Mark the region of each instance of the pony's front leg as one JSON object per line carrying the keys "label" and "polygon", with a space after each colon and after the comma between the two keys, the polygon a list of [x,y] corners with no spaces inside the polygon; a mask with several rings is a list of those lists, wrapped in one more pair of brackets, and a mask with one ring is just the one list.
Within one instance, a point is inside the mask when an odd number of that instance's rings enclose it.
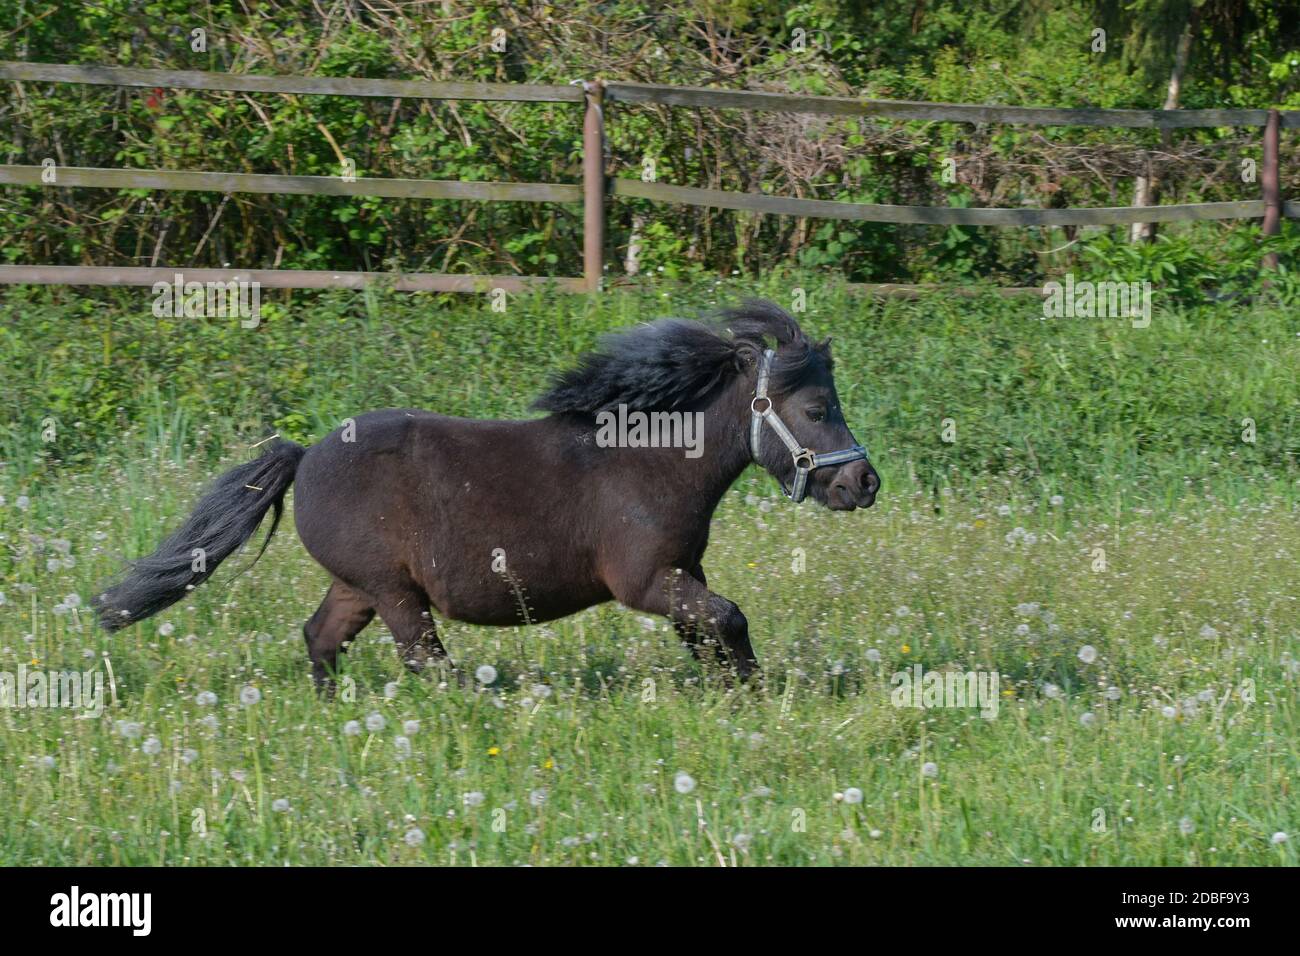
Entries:
{"label": "pony's front leg", "polygon": [[703,579],[703,570],[697,567],[688,572],[680,568],[666,568],[658,570],[649,585],[625,589],[611,588],[622,603],[637,610],[661,615],[670,619],[678,633],[697,656],[701,640],[711,638],[718,644],[720,653],[742,681],[748,680],[759,668],[749,637],[747,619],[735,603],[709,590]]}

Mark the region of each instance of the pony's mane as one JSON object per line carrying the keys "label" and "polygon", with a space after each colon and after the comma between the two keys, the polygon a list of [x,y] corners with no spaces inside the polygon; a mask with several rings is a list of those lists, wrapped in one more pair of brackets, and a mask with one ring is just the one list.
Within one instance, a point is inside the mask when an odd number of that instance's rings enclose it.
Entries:
{"label": "pony's mane", "polygon": [[747,351],[756,354],[773,343],[779,351],[770,386],[776,394],[790,389],[807,374],[814,361],[830,362],[828,345],[812,345],[794,318],[769,300],[747,300],[742,306],[720,312],[711,323],[666,318],[602,337],[596,350],[581,357],[576,366],[553,377],[549,388],[533,404],[533,408],[550,412],[593,414],[626,405],[629,410],[673,410],[705,398],[741,368],[741,355]]}

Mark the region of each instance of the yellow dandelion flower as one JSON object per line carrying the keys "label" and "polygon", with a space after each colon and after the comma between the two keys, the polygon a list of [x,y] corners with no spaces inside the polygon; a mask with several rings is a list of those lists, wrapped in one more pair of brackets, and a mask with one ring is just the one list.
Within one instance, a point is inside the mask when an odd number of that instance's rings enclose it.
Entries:
{"label": "yellow dandelion flower", "polygon": [[910,645],[904,644],[901,648],[901,652],[904,654],[909,654],[911,649]]}
{"label": "yellow dandelion flower", "polygon": [[549,770],[554,768],[554,763],[551,758],[547,758],[543,765],[544,769]]}
{"label": "yellow dandelion flower", "polygon": [[499,747],[495,746],[488,748],[487,753],[490,756],[498,756],[501,752]]}

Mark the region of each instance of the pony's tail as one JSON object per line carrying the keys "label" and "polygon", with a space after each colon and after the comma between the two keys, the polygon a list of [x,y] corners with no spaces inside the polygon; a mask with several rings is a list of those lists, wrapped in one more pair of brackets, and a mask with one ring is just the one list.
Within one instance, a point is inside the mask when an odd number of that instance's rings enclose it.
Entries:
{"label": "pony's tail", "polygon": [[100,624],[111,632],[152,616],[183,598],[187,592],[208,579],[219,564],[249,540],[268,511],[274,509],[273,522],[255,562],[265,550],[280,521],[283,509],[283,500],[306,449],[291,441],[277,440],[258,458],[222,474],[197,504],[183,525],[161,543],[154,553],[133,563],[124,577],[103,591],[95,600]]}

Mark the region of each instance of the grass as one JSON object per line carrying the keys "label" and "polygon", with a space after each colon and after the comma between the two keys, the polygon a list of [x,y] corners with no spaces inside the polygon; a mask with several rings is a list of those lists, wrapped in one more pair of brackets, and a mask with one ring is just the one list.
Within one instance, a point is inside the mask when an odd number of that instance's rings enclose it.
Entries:
{"label": "grass", "polygon": [[[362,409],[411,406],[476,417],[525,416],[549,373],[567,367],[604,331],[667,315],[690,315],[758,293],[790,305],[795,287],[807,290],[808,311],[800,317],[814,335],[833,337],[839,390],[847,417],[891,480],[916,481],[931,489],[997,475],[1011,477],[1045,493],[1089,498],[1099,483],[1128,502],[1175,501],[1189,479],[1219,494],[1249,494],[1252,483],[1294,482],[1300,471],[1300,330],[1291,307],[1223,303],[1190,309],[1157,306],[1150,328],[1135,329],[1125,320],[1044,319],[1035,300],[935,295],[919,301],[864,300],[813,276],[785,275],[765,280],[622,292],[597,299],[541,293],[512,299],[506,313],[493,312],[486,297],[335,293],[264,302],[261,327],[249,332],[233,322],[154,318],[148,289],[88,298],[60,289],[13,290],[0,297],[0,353],[12,374],[0,377],[0,404],[14,414],[0,425],[0,453],[13,483],[39,485],[51,467],[86,469],[117,453],[130,432],[145,432],[212,457],[276,431],[300,441],[313,441]],[[1245,418],[1254,423],[1254,441],[1242,441]]]}
{"label": "grass", "polygon": [[[1293,330],[1274,312],[1210,316],[1224,368],[1211,371],[1159,357],[1188,333],[1171,317],[1147,344],[1099,329],[1066,329],[1069,365],[1104,390],[1088,411],[1042,400],[1039,353],[1052,336],[1013,317],[913,344],[915,378],[951,384],[925,395],[902,368],[902,336],[884,329],[892,305],[854,317],[879,332],[882,358],[863,335],[841,344],[839,378],[857,434],[874,443],[886,484],[877,508],[845,516],[780,501],[769,479],[748,472],[722,504],[705,564],[711,586],[744,609],[767,677],[762,688],[735,690],[689,660],[665,623],[608,605],[544,627],[494,630],[444,624],[443,639],[463,671],[496,670],[490,684],[407,675],[378,621],[354,645],[342,694],[330,702],[312,692],[300,628],[323,594],[326,579],[286,527],[254,570],[238,575],[251,550],[172,610],[112,637],[93,627],[85,604],[125,556],[151,548],[214,473],[247,455],[240,440],[259,437],[251,397],[194,414],[196,390],[126,396],[116,426],[98,425],[90,403],[65,460],[15,428],[0,479],[0,669],[111,669],[114,690],[100,720],[65,711],[0,708],[0,864],[758,864],[1295,865],[1300,831],[1296,683],[1300,678],[1300,537],[1285,386]],[[550,348],[533,332],[517,347],[450,306],[439,334],[463,347],[476,324],[487,341],[453,373],[450,356],[377,319],[334,317],[385,370],[428,362],[457,412],[518,413],[540,383],[539,365],[560,366],[591,334],[561,323]],[[999,714],[892,706],[890,675],[916,664],[1000,674]],[[309,354],[335,379],[334,394],[279,400],[262,421],[299,413],[304,431],[398,383]],[[1278,458],[1260,461],[1261,448],[1209,442],[1205,409],[1254,400],[1271,408]],[[924,462],[945,450],[919,427],[951,395],[967,409],[957,469],[940,482]],[[1109,446],[1112,457],[1036,470],[997,451],[1027,433],[1034,447]],[[1036,398],[980,412],[980,389],[997,388],[1017,355]],[[1112,361],[1116,391],[1103,380],[1106,350],[1129,361],[1151,349],[1161,395]],[[116,311],[115,353],[152,349]],[[191,357],[183,375],[226,376],[231,360]],[[612,326],[644,306],[610,305],[594,324]],[[17,391],[56,376],[39,370],[7,381]],[[980,361],[991,371],[977,388],[967,374]],[[39,408],[23,405],[19,424],[38,421]],[[347,336],[322,332],[326,354]],[[1196,398],[1210,376],[1221,391]],[[812,325],[852,323],[825,314]],[[1042,431],[1013,431],[1036,418]]]}

